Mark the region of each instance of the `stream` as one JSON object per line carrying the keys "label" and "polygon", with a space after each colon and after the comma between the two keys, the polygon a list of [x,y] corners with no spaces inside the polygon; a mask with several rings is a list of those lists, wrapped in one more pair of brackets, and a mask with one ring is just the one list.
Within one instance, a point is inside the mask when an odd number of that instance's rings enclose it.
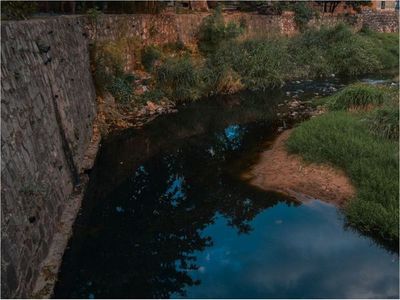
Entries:
{"label": "stream", "polygon": [[294,97],[305,100],[316,95],[327,95],[344,86],[340,80],[332,78],[328,81],[295,81],[278,91],[258,92],[244,92],[236,95],[213,97],[180,107],[178,113],[160,116],[140,130],[129,129],[104,140],[90,177],[89,185],[60,269],[54,294],[55,298],[331,298],[399,298],[399,255],[347,226],[341,212],[333,206],[317,200],[302,204],[277,193],[262,191],[240,180],[239,174],[257,160],[257,156],[277,135],[277,128],[285,125],[276,113],[283,102]]}

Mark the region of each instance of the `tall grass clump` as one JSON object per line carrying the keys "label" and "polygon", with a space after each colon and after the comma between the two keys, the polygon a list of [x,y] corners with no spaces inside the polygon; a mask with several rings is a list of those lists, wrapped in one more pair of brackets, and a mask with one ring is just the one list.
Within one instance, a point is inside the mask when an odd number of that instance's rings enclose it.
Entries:
{"label": "tall grass clump", "polygon": [[384,88],[366,84],[357,83],[348,86],[331,96],[327,100],[327,105],[329,109],[334,110],[343,110],[355,108],[365,108],[373,106],[380,105],[389,100],[390,98],[387,92]]}
{"label": "tall grass clump", "polygon": [[226,68],[230,68],[240,76],[245,87],[251,90],[264,90],[268,88],[272,88],[281,87],[288,76],[290,69],[290,58],[286,49],[286,39],[277,38],[272,40],[248,40],[241,42],[236,42],[226,43],[218,49],[214,55],[210,59],[209,65],[217,72]]}
{"label": "tall grass clump", "polygon": [[300,68],[304,67],[307,73],[301,75],[310,75],[311,77],[331,75],[332,73],[344,76],[354,76],[371,72],[375,72],[385,68],[379,57],[376,50],[375,40],[360,34],[352,32],[348,25],[340,24],[332,28],[323,27],[320,29],[309,29],[300,35],[291,39],[290,43],[289,50],[293,58],[294,65]]}
{"label": "tall grass clump", "polygon": [[381,33],[375,32],[367,28],[363,27],[359,33],[361,37],[370,41],[370,45],[381,64],[383,69],[397,69],[399,66],[399,37],[398,33]]}
{"label": "tall grass clump", "polygon": [[141,62],[145,70],[149,72],[153,71],[153,66],[156,61],[162,57],[162,53],[161,52],[157,47],[153,46],[148,46],[144,48],[143,48],[141,56]]}
{"label": "tall grass clump", "polygon": [[399,137],[399,109],[398,105],[386,105],[373,111],[366,117],[367,125],[371,133],[378,136],[396,141],[398,141]]}
{"label": "tall grass clump", "polygon": [[198,38],[198,47],[201,52],[205,55],[215,52],[222,43],[228,41],[233,40],[244,32],[245,27],[244,23],[237,24],[233,22],[225,23],[220,7],[218,7],[213,14],[205,18],[202,23],[199,29]]}
{"label": "tall grass clump", "polygon": [[287,142],[289,152],[299,154],[307,160],[311,162],[331,164],[344,170],[357,189],[357,195],[346,205],[345,210],[349,223],[355,226],[364,232],[371,233],[387,240],[396,241],[399,236],[399,207],[398,198],[399,194],[398,161],[398,143],[372,135],[363,123],[361,117],[344,111],[331,112],[303,123],[294,130]]}
{"label": "tall grass clump", "polygon": [[102,94],[107,91],[113,95],[117,102],[126,104],[130,102],[134,99],[133,94],[134,86],[133,88],[134,78],[133,74],[125,72],[124,67],[126,64],[126,57],[125,52],[131,42],[127,39],[121,39],[117,41],[95,42],[91,47],[91,54],[92,70],[96,88],[98,94]]}
{"label": "tall grass clump", "polygon": [[181,58],[168,58],[156,71],[157,88],[161,90],[169,99],[178,102],[190,101],[198,99],[201,95],[201,80],[199,68],[194,65],[190,57],[185,57]]}

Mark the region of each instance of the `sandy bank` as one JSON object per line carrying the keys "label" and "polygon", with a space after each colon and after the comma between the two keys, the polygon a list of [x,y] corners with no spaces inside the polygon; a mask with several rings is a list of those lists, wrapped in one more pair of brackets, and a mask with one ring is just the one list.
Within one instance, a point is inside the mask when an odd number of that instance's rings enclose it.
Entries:
{"label": "sandy bank", "polygon": [[299,155],[289,155],[285,148],[285,142],[290,134],[291,130],[287,130],[277,138],[269,149],[261,153],[258,162],[242,175],[242,178],[251,184],[265,190],[281,192],[304,202],[313,199],[317,199],[337,205],[342,206],[346,200],[350,199],[355,193],[355,188],[351,185],[350,181],[343,172],[326,165],[313,164],[305,163]]}

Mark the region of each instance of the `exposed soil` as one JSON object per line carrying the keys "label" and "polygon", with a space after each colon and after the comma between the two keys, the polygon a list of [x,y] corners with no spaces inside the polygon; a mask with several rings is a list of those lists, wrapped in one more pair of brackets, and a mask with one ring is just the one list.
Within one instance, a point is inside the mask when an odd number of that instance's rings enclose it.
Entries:
{"label": "exposed soil", "polygon": [[285,142],[290,134],[291,130],[285,131],[277,138],[269,149],[261,153],[258,162],[241,176],[251,184],[265,190],[274,191],[289,195],[300,201],[305,202],[315,198],[323,201],[332,203],[338,206],[343,206],[346,200],[350,199],[355,194],[355,190],[350,181],[342,171],[333,168],[327,165],[311,164],[304,162],[300,156],[288,154],[285,148]]}

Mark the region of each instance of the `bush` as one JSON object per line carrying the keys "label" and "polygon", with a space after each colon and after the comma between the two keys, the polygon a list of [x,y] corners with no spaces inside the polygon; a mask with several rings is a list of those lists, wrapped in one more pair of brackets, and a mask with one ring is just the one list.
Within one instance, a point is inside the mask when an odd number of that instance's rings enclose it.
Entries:
{"label": "bush", "polygon": [[354,76],[367,73],[379,71],[385,67],[383,62],[376,49],[376,38],[371,38],[352,32],[349,27],[343,24],[340,24],[335,27],[331,28],[322,27],[320,30],[310,29],[297,37],[293,38],[290,43],[289,49],[294,61],[305,66],[309,73],[313,76],[325,76],[333,73],[345,76]]}
{"label": "bush", "polygon": [[212,53],[216,51],[221,43],[234,39],[244,32],[244,24],[242,21],[240,25],[238,25],[230,21],[226,26],[220,8],[217,8],[212,15],[209,16],[204,19],[200,27],[198,37],[198,46],[200,51],[204,54]]}
{"label": "bush", "polygon": [[156,61],[161,58],[162,55],[159,49],[154,46],[149,46],[147,47],[146,47],[142,50],[141,61],[146,71],[150,72],[153,70],[153,66]]}
{"label": "bush", "polygon": [[157,88],[159,89],[170,99],[177,102],[181,102],[189,100],[197,100],[201,95],[201,83],[199,70],[193,64],[189,57],[185,57],[181,58],[170,58],[166,60],[164,64],[157,69],[156,74]]}
{"label": "bush", "polygon": [[301,31],[303,31],[308,23],[313,17],[315,15],[314,11],[307,2],[297,2],[293,4],[293,11],[295,12],[295,16],[294,19],[296,24]]}
{"label": "bush", "polygon": [[327,105],[329,109],[334,110],[344,110],[354,108],[364,108],[368,107],[372,105],[380,105],[389,99],[388,93],[383,88],[370,85],[366,84],[352,84],[343,89],[335,94],[331,96],[327,99]]}
{"label": "bush", "polygon": [[20,20],[27,19],[32,16],[36,11],[37,13],[37,3],[32,1],[33,2],[27,1],[2,1],[1,3],[1,7],[2,11],[1,12],[7,19],[12,20]]}
{"label": "bush", "polygon": [[141,95],[139,99],[141,103],[145,103],[144,104],[149,101],[154,102],[159,102],[164,99],[165,99],[165,95],[164,94],[161,90],[157,89],[149,91],[147,91]]}
{"label": "bush", "polygon": [[399,205],[398,200],[399,194],[398,167],[398,143],[382,139],[371,134],[364,125],[361,118],[357,115],[341,111],[343,112],[331,112],[303,123],[294,130],[287,142],[289,152],[302,155],[307,161],[319,163],[328,163],[344,170],[357,189],[357,195],[345,208],[348,222],[364,232],[372,233],[384,239],[398,242],[399,232]]}
{"label": "bush", "polygon": [[369,41],[369,47],[370,47],[381,64],[383,69],[387,69],[394,68],[398,69],[399,65],[399,35],[396,33],[379,33],[366,29],[360,31],[360,36],[365,39]]}
{"label": "bush", "polygon": [[119,75],[121,76],[114,77],[112,78],[111,83],[110,83],[106,86],[107,90],[111,93],[117,102],[121,103],[126,104],[132,101],[133,97],[133,88],[132,84],[134,80],[135,79],[133,75]]}
{"label": "bush", "polygon": [[399,106],[390,106],[388,105],[381,108],[375,109],[372,113],[368,115],[366,119],[368,127],[371,133],[377,136],[397,141],[399,138]]}
{"label": "bush", "polygon": [[215,73],[220,73],[225,70],[230,68],[241,77],[241,81],[246,88],[253,90],[264,90],[268,88],[273,88],[282,86],[287,77],[287,73],[290,67],[288,54],[286,50],[286,41],[283,39],[272,39],[270,40],[250,40],[242,42],[235,42],[227,43],[220,47],[214,55],[210,59],[209,66],[215,69]]}
{"label": "bush", "polygon": [[91,52],[90,50],[93,73],[96,89],[99,94],[109,91],[119,103],[127,103],[133,100],[133,84],[134,78],[133,74],[129,74],[124,71],[124,67],[126,63],[125,55],[124,51],[129,48],[130,41],[127,39],[123,39],[111,42],[97,42],[91,45]]}

